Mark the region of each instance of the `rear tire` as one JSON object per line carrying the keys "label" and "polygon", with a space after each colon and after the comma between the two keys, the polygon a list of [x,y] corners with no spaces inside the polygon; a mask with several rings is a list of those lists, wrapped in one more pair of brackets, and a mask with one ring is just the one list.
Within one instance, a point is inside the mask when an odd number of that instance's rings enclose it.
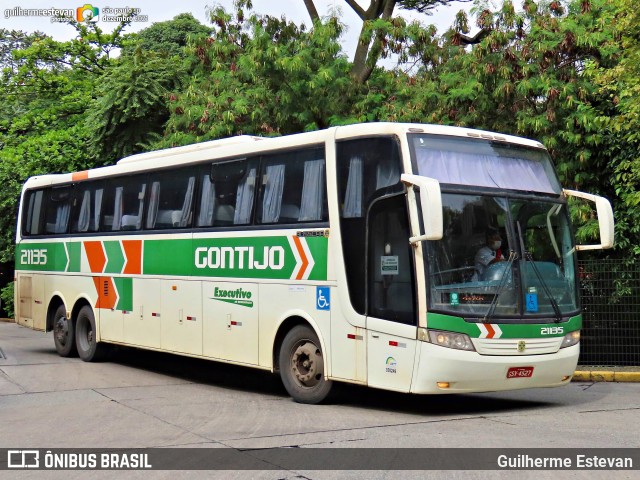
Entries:
{"label": "rear tire", "polygon": [[326,399],[331,390],[333,382],[325,379],[324,374],[324,361],[319,340],[314,330],[305,325],[298,325],[289,331],[284,339],[279,352],[279,365],[281,378],[285,388],[291,397],[298,403],[313,404],[319,403]]}
{"label": "rear tire", "polygon": [[73,357],[77,355],[75,332],[75,322],[71,319],[67,319],[66,310],[65,305],[60,305],[55,312],[53,320],[53,329],[54,343],[58,354],[62,357]]}
{"label": "rear tire", "polygon": [[108,352],[108,345],[97,341],[96,338],[96,325],[93,311],[90,306],[84,305],[79,312],[76,321],[76,343],[78,354],[83,361],[90,362],[97,362],[103,360],[106,356]]}

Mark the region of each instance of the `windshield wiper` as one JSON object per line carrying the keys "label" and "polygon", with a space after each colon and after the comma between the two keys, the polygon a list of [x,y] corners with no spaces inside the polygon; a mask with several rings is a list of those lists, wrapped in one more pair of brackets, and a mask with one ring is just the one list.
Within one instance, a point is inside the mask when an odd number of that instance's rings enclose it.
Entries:
{"label": "windshield wiper", "polygon": [[531,253],[525,249],[520,223],[518,220],[516,223],[520,240],[520,244],[523,255],[524,265],[523,274],[526,274],[526,263],[529,262],[534,272],[542,287],[544,292],[547,296],[552,307],[556,318],[556,323],[560,323],[562,320],[562,314],[556,301],[536,265],[536,263],[533,259]]}
{"label": "windshield wiper", "polygon": [[497,307],[498,299],[503,289],[506,284],[506,279],[508,278],[507,273],[511,271],[511,268],[514,262],[518,258],[518,254],[514,251],[510,249],[509,257],[505,268],[500,279],[497,289],[487,312],[484,317],[482,321],[484,323],[488,323],[492,317],[496,307]]}
{"label": "windshield wiper", "polygon": [[524,256],[525,266],[527,261],[529,261],[532,268],[550,302],[555,314],[556,319],[556,323],[560,323],[562,320],[562,315],[558,305],[549,288],[547,284],[544,280],[541,274],[532,258],[531,254],[529,252],[525,252]]}

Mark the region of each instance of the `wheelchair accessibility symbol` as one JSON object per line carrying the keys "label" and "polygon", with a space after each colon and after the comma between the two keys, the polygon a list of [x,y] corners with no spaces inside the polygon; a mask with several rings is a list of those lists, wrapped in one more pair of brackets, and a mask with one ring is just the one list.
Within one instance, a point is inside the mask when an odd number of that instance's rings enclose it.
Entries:
{"label": "wheelchair accessibility symbol", "polygon": [[330,287],[316,287],[316,306],[318,310],[330,310]]}

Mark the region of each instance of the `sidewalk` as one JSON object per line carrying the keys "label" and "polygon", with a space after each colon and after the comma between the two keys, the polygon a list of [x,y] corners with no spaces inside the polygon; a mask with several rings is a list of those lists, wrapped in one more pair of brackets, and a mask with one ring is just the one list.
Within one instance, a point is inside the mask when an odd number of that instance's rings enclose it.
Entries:
{"label": "sidewalk", "polygon": [[640,382],[640,367],[602,367],[584,366],[578,365],[573,377],[572,381],[589,382]]}

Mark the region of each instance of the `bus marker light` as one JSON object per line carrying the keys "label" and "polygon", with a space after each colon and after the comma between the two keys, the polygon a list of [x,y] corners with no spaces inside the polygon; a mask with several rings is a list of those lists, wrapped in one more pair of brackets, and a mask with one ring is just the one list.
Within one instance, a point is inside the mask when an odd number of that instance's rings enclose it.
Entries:
{"label": "bus marker light", "polygon": [[448,382],[437,382],[438,389],[439,388],[444,389],[448,389],[450,387],[450,383]]}
{"label": "bus marker light", "polygon": [[572,376],[571,375],[567,375],[563,377],[561,381],[563,382],[568,380],[571,379]]}
{"label": "bus marker light", "polygon": [[363,340],[363,336],[362,335],[348,334],[347,333],[347,337],[348,339],[359,340]]}

